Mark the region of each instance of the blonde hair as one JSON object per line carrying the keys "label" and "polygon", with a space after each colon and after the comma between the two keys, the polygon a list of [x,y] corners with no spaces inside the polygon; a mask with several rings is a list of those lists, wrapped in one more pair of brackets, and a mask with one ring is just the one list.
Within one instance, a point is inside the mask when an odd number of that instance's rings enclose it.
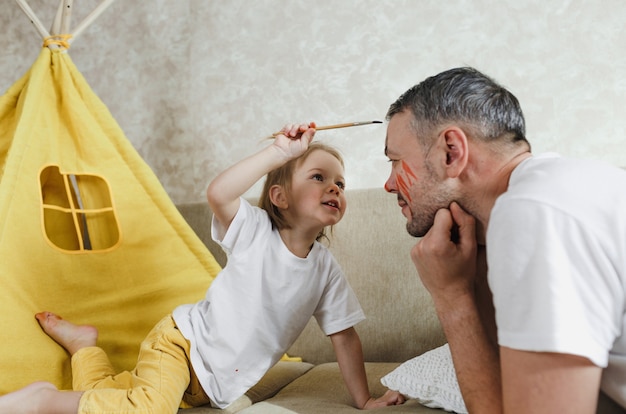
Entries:
{"label": "blonde hair", "polygon": [[[315,151],[321,150],[326,152],[335,157],[340,163],[345,168],[343,159],[338,150],[328,145],[318,142],[311,142],[304,153],[298,157],[291,160],[267,174],[258,204],[258,206],[266,211],[274,227],[279,230],[291,227],[283,215],[280,208],[273,204],[270,198],[270,189],[275,185],[283,187],[286,192],[290,192],[292,179],[296,167],[302,163]],[[325,228],[320,231],[316,239],[318,241],[323,238],[327,238]]]}

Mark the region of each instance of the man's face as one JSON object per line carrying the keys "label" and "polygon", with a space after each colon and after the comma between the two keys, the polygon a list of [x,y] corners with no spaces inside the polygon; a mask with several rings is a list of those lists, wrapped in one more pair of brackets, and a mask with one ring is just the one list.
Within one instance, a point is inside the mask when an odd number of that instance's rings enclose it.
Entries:
{"label": "man's face", "polygon": [[436,212],[441,208],[447,208],[452,200],[450,193],[437,176],[436,171],[429,159],[430,151],[426,152],[423,145],[419,142],[415,132],[411,126],[412,114],[406,110],[393,116],[390,120],[387,132],[385,152],[391,163],[391,173],[385,185],[385,190],[396,195],[403,214],[407,219],[407,232],[415,237],[423,237],[432,225]]}

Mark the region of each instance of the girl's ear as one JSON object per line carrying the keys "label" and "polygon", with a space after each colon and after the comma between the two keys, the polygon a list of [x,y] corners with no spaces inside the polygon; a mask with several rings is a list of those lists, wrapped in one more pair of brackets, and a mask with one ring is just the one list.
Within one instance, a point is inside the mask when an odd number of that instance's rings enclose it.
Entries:
{"label": "girl's ear", "polygon": [[442,134],[445,142],[446,158],[446,174],[450,177],[458,177],[464,169],[468,161],[468,139],[463,130],[457,127],[450,127],[443,131]]}
{"label": "girl's ear", "polygon": [[288,201],[283,187],[279,185],[273,185],[269,190],[268,194],[272,204],[281,209],[286,209],[288,206]]}

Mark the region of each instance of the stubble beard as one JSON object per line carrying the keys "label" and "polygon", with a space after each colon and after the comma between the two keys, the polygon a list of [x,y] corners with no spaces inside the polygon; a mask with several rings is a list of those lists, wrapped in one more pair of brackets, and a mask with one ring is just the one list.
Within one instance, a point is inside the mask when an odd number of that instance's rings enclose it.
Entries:
{"label": "stubble beard", "polygon": [[443,184],[435,182],[434,175],[431,170],[427,165],[427,170],[430,174],[422,180],[417,187],[412,189],[411,202],[409,203],[411,216],[406,225],[407,232],[414,237],[423,237],[430,229],[433,225],[437,211],[443,208],[448,208],[450,204],[454,199],[451,191]]}
{"label": "stubble beard", "polygon": [[412,213],[411,219],[407,222],[406,227],[407,231],[411,236],[416,237],[423,237],[433,225],[435,213],[430,213],[426,215],[422,214]]}

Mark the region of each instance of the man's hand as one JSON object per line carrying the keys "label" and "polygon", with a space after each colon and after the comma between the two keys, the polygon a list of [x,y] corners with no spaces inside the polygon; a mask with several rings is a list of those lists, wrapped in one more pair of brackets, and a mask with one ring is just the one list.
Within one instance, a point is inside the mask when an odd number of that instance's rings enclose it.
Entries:
{"label": "man's hand", "polygon": [[475,219],[461,208],[457,203],[453,202],[448,209],[441,209],[436,214],[433,225],[426,235],[417,243],[411,251],[411,257],[424,284],[435,301],[452,304],[457,296],[473,292],[476,269],[477,251],[477,246],[475,230]]}
{"label": "man's hand", "polygon": [[[422,281],[433,298],[439,319],[449,344],[459,384],[464,400],[469,412],[497,414],[502,412],[502,401],[499,360],[496,348],[490,335],[495,324],[491,315],[480,311],[480,300],[491,302],[484,274],[486,270],[484,249],[478,249],[475,219],[464,211],[457,203],[452,203],[449,209],[442,209],[437,212],[433,226],[411,251],[411,256]],[[477,270],[481,270],[482,276],[477,279]],[[481,265],[477,266],[480,257]]]}

